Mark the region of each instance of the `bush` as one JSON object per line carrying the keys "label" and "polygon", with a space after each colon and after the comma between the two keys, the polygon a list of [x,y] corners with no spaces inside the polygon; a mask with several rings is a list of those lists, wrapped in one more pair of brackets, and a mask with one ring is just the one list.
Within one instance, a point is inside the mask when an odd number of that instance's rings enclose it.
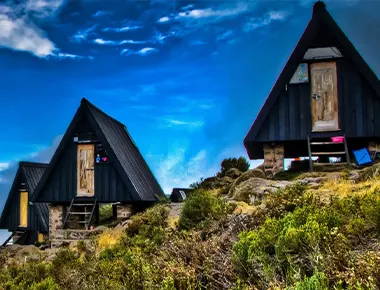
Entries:
{"label": "bush", "polygon": [[[363,247],[363,243],[370,242],[374,235],[378,238],[380,233],[380,198],[377,192],[358,195],[352,194],[342,198],[334,197],[327,203],[322,203],[316,198],[309,198],[305,195],[299,194],[303,191],[302,187],[297,186],[280,192],[268,198],[267,207],[263,212],[267,220],[256,229],[242,232],[239,237],[239,241],[233,246],[235,268],[241,276],[260,288],[267,288],[270,282],[279,280],[291,286],[296,285],[294,289],[327,289],[327,281],[338,286],[338,280],[351,287],[359,285],[365,289],[374,289],[380,286],[379,272],[374,266],[380,258],[365,253],[375,246]],[[356,248],[361,249],[358,255]]]}
{"label": "bush", "polygon": [[217,196],[211,195],[208,191],[204,190],[196,190],[185,202],[180,216],[179,223],[180,229],[202,228],[206,226],[210,221],[215,220],[219,220],[226,216],[228,211],[229,207],[225,200]]}
{"label": "bush", "polygon": [[228,158],[224,159],[221,163],[221,169],[219,173],[216,175],[219,177],[223,177],[228,170],[234,168],[238,169],[240,172],[244,172],[248,170],[249,168],[249,164],[246,158],[244,157],[240,157],[238,158]]}
{"label": "bush", "polygon": [[105,222],[113,217],[113,209],[112,204],[104,204],[99,206],[99,222],[101,223]]}

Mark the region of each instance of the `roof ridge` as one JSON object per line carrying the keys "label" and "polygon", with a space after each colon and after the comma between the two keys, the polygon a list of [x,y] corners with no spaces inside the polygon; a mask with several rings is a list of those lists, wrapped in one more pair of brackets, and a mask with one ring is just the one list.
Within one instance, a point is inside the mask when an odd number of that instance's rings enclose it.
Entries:
{"label": "roof ridge", "polygon": [[114,118],[93,104],[88,100],[86,98],[82,98],[81,103],[82,104],[84,104],[94,109],[103,114],[109,118],[116,122],[124,127],[126,127],[126,125]]}
{"label": "roof ridge", "polygon": [[33,167],[46,167],[50,164],[48,163],[34,162],[24,161],[20,161],[19,164],[20,167],[26,166]]}

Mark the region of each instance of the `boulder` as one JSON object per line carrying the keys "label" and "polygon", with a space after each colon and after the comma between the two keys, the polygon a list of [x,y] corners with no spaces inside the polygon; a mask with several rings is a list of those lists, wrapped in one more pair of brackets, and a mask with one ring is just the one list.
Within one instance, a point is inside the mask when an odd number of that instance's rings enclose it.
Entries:
{"label": "boulder", "polygon": [[245,172],[235,180],[232,184],[228,194],[230,196],[234,196],[234,192],[236,187],[243,182],[251,178],[265,178],[265,174],[263,170],[255,168]]}
{"label": "boulder", "polygon": [[244,202],[253,204],[257,202],[262,200],[265,195],[278,191],[277,190],[285,188],[292,183],[285,181],[277,182],[261,178],[251,178],[242,182],[233,188],[233,190],[229,193],[232,194],[234,200],[240,201],[244,201]]}
{"label": "boulder", "polygon": [[225,177],[229,177],[233,179],[235,179],[242,175],[242,173],[239,169],[235,168],[232,168],[228,169],[225,173]]}

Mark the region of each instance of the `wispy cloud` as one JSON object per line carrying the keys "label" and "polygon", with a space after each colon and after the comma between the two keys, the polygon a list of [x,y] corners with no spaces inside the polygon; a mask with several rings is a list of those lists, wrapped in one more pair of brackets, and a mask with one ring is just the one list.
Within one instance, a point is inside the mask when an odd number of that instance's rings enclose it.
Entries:
{"label": "wispy cloud", "polygon": [[101,17],[109,15],[113,15],[113,12],[112,11],[108,11],[100,10],[98,11],[92,15],[92,17],[97,18],[97,17]]}
{"label": "wispy cloud", "polygon": [[110,32],[108,31],[117,32],[123,32],[135,30],[142,28],[142,26],[136,25],[132,26],[128,26],[118,27],[107,27],[102,29],[103,32]]}
{"label": "wispy cloud", "polygon": [[207,42],[200,40],[192,40],[191,42],[190,40],[190,45],[194,46],[198,46],[207,44]]}
{"label": "wispy cloud", "polygon": [[75,42],[80,43],[86,40],[87,40],[88,36],[97,28],[97,25],[94,25],[86,29],[80,30],[75,34],[71,37],[71,40]]}
{"label": "wispy cloud", "polygon": [[143,56],[151,54],[158,51],[158,49],[150,47],[146,47],[139,50],[125,49],[124,49],[119,53],[122,55],[128,56],[131,55],[139,55]]}
{"label": "wispy cloud", "polygon": [[156,22],[160,23],[164,23],[169,22],[170,18],[166,16],[162,17]]}
{"label": "wispy cloud", "polygon": [[0,162],[0,172],[5,170],[9,168],[10,164],[9,162]]}
{"label": "wispy cloud", "polygon": [[170,194],[173,187],[187,187],[192,183],[199,180],[201,177],[212,176],[216,172],[218,168],[208,167],[207,160],[208,155],[206,150],[201,150],[193,154],[188,157],[189,153],[187,147],[181,147],[181,145],[175,144],[169,151],[168,155],[157,158],[156,163],[159,164],[158,168],[154,171],[161,186],[166,194]]}
{"label": "wispy cloud", "polygon": [[164,126],[167,127],[184,127],[190,129],[198,129],[202,127],[203,127],[204,123],[203,121],[190,121],[177,119],[165,118],[164,120],[163,118]]}
{"label": "wispy cloud", "polygon": [[232,37],[234,33],[233,32],[232,30],[227,30],[225,33],[221,34],[216,37],[216,42],[220,41],[225,40]]}
{"label": "wispy cloud", "polygon": [[271,11],[267,13],[262,17],[254,17],[250,18],[248,22],[244,25],[244,30],[245,32],[249,32],[258,29],[258,28],[267,26],[271,24],[272,22],[277,21],[282,21],[286,19],[287,15],[287,13],[283,11]]}
{"label": "wispy cloud", "polygon": [[214,18],[218,18],[231,17],[236,16],[248,11],[248,5],[244,3],[240,3],[235,7],[221,8],[215,7],[217,8],[198,9],[188,10],[190,11],[180,12],[177,16],[177,18],[182,19],[191,19]]}
{"label": "wispy cloud", "polygon": [[[218,23],[223,21],[237,17],[243,14],[247,13],[255,6],[254,2],[239,3],[231,2],[220,4],[215,5],[212,7],[201,9],[194,9],[193,6],[190,6],[176,14],[172,15],[168,15],[159,19],[159,22],[162,18],[162,21],[167,20],[174,20],[180,24],[172,28],[175,35],[181,37],[198,30],[203,28],[207,25]],[[218,3],[217,1],[212,3]]]}
{"label": "wispy cloud", "polygon": [[59,59],[88,59],[92,60],[95,58],[92,56],[83,56],[74,54],[64,53],[57,53],[52,56],[55,57]]}
{"label": "wispy cloud", "polygon": [[96,39],[92,41],[95,43],[101,45],[117,46],[127,44],[144,44],[147,42],[145,41],[126,40],[122,40],[118,41],[110,40],[106,40],[99,38]]}
{"label": "wispy cloud", "polygon": [[38,18],[49,18],[54,17],[62,4],[64,0],[54,0],[50,1],[40,0],[30,0],[16,4],[0,4],[0,47],[8,48],[12,50],[28,52],[38,57],[45,57],[49,55],[52,55],[56,48],[55,44],[49,39],[47,35],[42,29],[38,27],[36,23],[33,19]]}

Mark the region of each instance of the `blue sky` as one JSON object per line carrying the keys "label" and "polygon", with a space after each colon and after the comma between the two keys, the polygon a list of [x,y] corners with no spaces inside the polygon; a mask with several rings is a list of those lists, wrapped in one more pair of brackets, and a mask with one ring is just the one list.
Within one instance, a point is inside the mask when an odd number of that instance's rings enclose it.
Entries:
{"label": "blue sky", "polygon": [[[3,1],[0,5],[0,71],[1,103],[0,124],[0,209],[2,208],[15,173],[15,164],[21,160],[48,162],[80,103],[83,96],[126,125],[164,190],[168,193],[172,187],[186,186],[202,177],[212,176],[218,169],[221,160],[226,157],[246,155],[242,142],[246,133],[307,24],[311,16],[313,1],[198,1],[121,1],[79,0],[73,1],[51,0],[29,0],[25,1]],[[378,55],[380,15],[380,1],[342,1],[327,1],[327,8],[378,76],[380,65]]]}

